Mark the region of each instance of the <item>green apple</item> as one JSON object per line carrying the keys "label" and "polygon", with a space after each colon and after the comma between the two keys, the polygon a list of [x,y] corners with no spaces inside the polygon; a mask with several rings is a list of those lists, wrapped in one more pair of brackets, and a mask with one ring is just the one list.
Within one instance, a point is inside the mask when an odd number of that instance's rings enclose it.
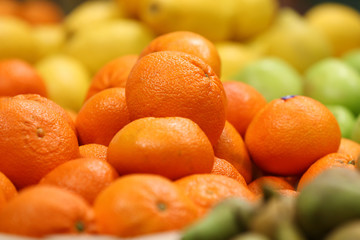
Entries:
{"label": "green apple", "polygon": [[351,66],[356,69],[359,73],[360,75],[360,48],[358,48],[350,51],[344,55],[342,57],[343,61],[344,61]]}
{"label": "green apple", "polygon": [[310,67],[305,73],[304,85],[305,89],[305,95],[313,98],[327,105],[331,104],[342,105],[348,108],[356,115],[360,113],[360,74],[353,68],[341,60],[336,58],[328,58],[320,61]]}
{"label": "green apple", "polygon": [[355,141],[359,143],[360,143],[360,114],[359,114],[356,119],[356,121],[353,128],[351,135],[351,140]]}
{"label": "green apple", "polygon": [[231,79],[244,82],[254,87],[269,101],[288,95],[303,95],[303,83],[301,75],[291,66],[283,60],[279,58],[271,57],[265,57],[249,64],[245,67],[238,73],[233,76]]}
{"label": "green apple", "polygon": [[342,137],[346,138],[350,138],[352,133],[353,128],[355,123],[355,116],[350,110],[345,107],[341,105],[326,105],[328,108],[333,114],[337,120],[341,130]]}
{"label": "green apple", "polygon": [[72,110],[77,112],[81,108],[90,84],[90,74],[82,63],[72,57],[60,54],[56,54],[44,58],[35,64],[36,69],[45,81],[48,90],[49,98],[57,103],[64,108]]}
{"label": "green apple", "polygon": [[84,28],[76,32],[65,45],[64,52],[77,59],[85,65],[89,69],[92,74],[96,72],[107,63],[120,56],[131,54],[139,54],[150,42],[154,37],[153,33],[145,25],[138,21],[129,19],[118,19],[116,20],[112,20],[96,24],[90,28]]}

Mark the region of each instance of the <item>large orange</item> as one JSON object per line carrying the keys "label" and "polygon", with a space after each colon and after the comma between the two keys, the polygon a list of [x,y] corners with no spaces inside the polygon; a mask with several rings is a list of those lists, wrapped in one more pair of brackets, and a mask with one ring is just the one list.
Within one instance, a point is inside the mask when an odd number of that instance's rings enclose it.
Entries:
{"label": "large orange", "polygon": [[148,117],[136,120],[130,123],[120,130],[113,138],[108,147],[108,162],[117,170],[120,175],[132,173],[148,173],[159,174],[174,180],[190,174],[199,173],[210,173],[213,167],[214,159],[214,154],[212,146],[205,134],[196,123],[186,118],[177,117],[159,118]]}
{"label": "large orange", "polygon": [[355,165],[355,161],[353,157],[350,155],[342,153],[330,153],[319,159],[313,163],[301,177],[298,183],[297,190],[300,191],[302,190],[304,186],[308,184],[320,174],[324,171],[331,168],[343,168],[356,169]]}
{"label": "large orange", "polygon": [[119,176],[113,167],[105,161],[99,159],[85,158],[79,158],[64,163],[58,166],[47,174],[41,179],[40,184],[48,184],[57,186],[74,192],[82,196],[87,201],[92,204],[97,195]]}
{"label": "large orange", "polygon": [[116,133],[127,124],[130,122],[128,111],[125,98],[125,88],[110,88],[99,92],[86,101],[79,111],[75,123],[78,134],[80,144],[86,144],[95,143],[107,146]]}
{"label": "large orange", "polygon": [[128,76],[132,68],[138,59],[138,55],[124,55],[113,60],[103,66],[95,75],[92,80],[87,93],[85,100],[89,99],[93,95],[103,90],[108,88],[121,87],[125,87]]}
{"label": "large orange", "polygon": [[175,230],[180,230],[192,223],[198,218],[199,210],[194,204],[183,192],[178,189],[174,183],[167,179],[158,175],[146,174],[131,174],[119,178],[104,190],[97,198],[94,204],[95,214],[99,233],[114,235],[122,237],[130,237],[159,232]]}
{"label": "large orange", "polygon": [[208,137],[211,143],[215,144],[220,136],[225,124],[226,116],[226,96],[222,83],[210,66],[196,56],[181,52],[169,51],[162,51],[149,54],[139,59],[130,73],[126,86],[126,100],[130,116],[132,120],[144,117],[167,117],[176,116],[188,118],[198,124]]}
{"label": "large orange", "polygon": [[227,81],[223,83],[226,94],[228,102],[227,107],[227,121],[229,121],[241,135],[243,138],[247,128],[253,118],[260,109],[265,106],[267,102],[264,96],[252,86],[242,82]]}
{"label": "large orange", "polygon": [[152,40],[148,46],[140,53],[140,58],[148,54],[153,52],[166,51],[179,51],[198,56],[200,58],[206,63],[210,65],[219,78],[221,77],[221,62],[219,54],[216,47],[211,41],[199,34],[194,32],[184,31],[176,31],[165,34],[159,36]]}
{"label": "large orange", "polygon": [[217,143],[214,147],[214,152],[216,157],[221,158],[226,160],[233,165],[244,178],[248,184],[252,179],[252,163],[249,156],[248,152],[242,137],[230,123],[226,120],[225,126],[221,135]]}
{"label": "large orange", "polygon": [[65,119],[55,111],[36,101],[14,98],[0,98],[0,153],[1,157],[0,166],[0,171],[4,173],[14,184],[18,188],[37,183],[44,175],[57,166],[71,159],[79,157],[79,149],[76,135],[73,130]]}
{"label": "large orange", "polygon": [[94,230],[94,215],[92,210],[85,200],[76,194],[60,188],[52,186],[35,185],[19,191],[19,194],[6,204],[3,207],[0,212],[0,232],[3,233],[21,235],[38,238],[53,234],[62,234],[67,233],[71,234],[93,232]]}
{"label": "large orange", "polygon": [[23,60],[19,59],[6,59],[4,60],[0,60],[0,96],[14,96],[18,94],[22,94],[29,93],[38,94],[42,96],[47,96],[47,91],[46,86],[44,81],[36,71],[33,66]]}
{"label": "large orange", "polygon": [[303,96],[287,96],[282,98],[273,100],[258,112],[248,127],[245,137],[245,142],[249,151],[251,158],[262,170],[271,174],[280,175],[295,175],[303,173],[308,167],[318,159],[329,153],[337,152],[341,138],[340,128],[335,117],[326,106],[311,98]]}

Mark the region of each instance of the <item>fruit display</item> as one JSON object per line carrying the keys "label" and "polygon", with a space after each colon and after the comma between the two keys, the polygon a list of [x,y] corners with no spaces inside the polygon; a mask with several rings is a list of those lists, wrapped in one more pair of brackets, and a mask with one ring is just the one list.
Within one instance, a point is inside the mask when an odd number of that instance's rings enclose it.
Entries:
{"label": "fruit display", "polygon": [[280,0],[90,0],[86,1],[18,0],[0,0],[0,239],[56,239],[210,240],[315,240],[360,239],[360,9],[345,3],[323,2],[301,9]]}

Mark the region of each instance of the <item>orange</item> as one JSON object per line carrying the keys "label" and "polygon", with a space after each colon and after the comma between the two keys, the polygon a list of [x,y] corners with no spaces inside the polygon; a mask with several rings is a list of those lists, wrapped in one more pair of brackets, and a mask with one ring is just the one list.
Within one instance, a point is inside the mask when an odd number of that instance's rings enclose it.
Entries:
{"label": "orange", "polygon": [[248,187],[255,195],[262,195],[263,191],[262,190],[264,185],[268,186],[275,190],[275,191],[287,189],[285,190],[295,190],[293,186],[282,177],[274,176],[263,176],[256,179],[249,184]]}
{"label": "orange", "polygon": [[242,137],[230,123],[226,120],[225,126],[221,135],[217,143],[214,147],[214,152],[216,157],[221,158],[226,160],[233,165],[244,178],[248,184],[252,179],[252,163],[250,159],[249,155]]}
{"label": "orange", "polygon": [[109,88],[111,89],[106,89],[96,94],[86,101],[79,111],[75,122],[80,144],[86,144],[95,143],[107,146],[116,133],[127,124],[130,122],[128,111],[125,98],[125,88]]}
{"label": "orange", "polygon": [[8,177],[1,172],[0,173],[0,192],[2,192],[4,196],[4,199],[7,201],[11,200],[14,197],[18,194],[17,190],[13,183],[8,178]]}
{"label": "orange", "polygon": [[112,166],[106,162],[99,159],[85,158],[79,158],[64,163],[58,166],[47,174],[41,179],[40,184],[48,184],[57,186],[74,192],[81,196],[91,204],[92,204],[97,195],[119,176]]}
{"label": "orange", "polygon": [[13,16],[17,16],[18,14],[20,3],[16,0],[0,0],[0,16],[8,15]]}
{"label": "orange", "polygon": [[151,53],[139,59],[131,71],[126,84],[126,100],[131,120],[146,117],[170,117],[175,116],[189,118],[199,125],[208,137],[211,143],[215,144],[220,136],[225,124],[226,116],[226,95],[220,80],[210,66],[196,56],[181,52],[169,51],[162,51]]}
{"label": "orange", "polygon": [[309,167],[305,173],[303,173],[298,183],[297,190],[300,191],[304,188],[303,187],[309,183],[321,173],[326,170],[332,168],[343,168],[356,169],[355,165],[355,161],[353,157],[351,155],[340,153],[330,153],[321,158],[316,161]]}
{"label": "orange", "polygon": [[247,186],[232,178],[226,176],[215,174],[194,174],[182,178],[175,181],[175,184],[186,193],[189,198],[193,200],[195,204],[199,206],[203,211],[203,213],[207,212],[210,209],[216,204],[225,199],[231,197],[239,197],[252,202],[256,200],[254,194],[249,190]]}
{"label": "orange", "polygon": [[44,81],[36,71],[33,66],[23,60],[19,59],[7,59],[3,60],[0,60],[0,96],[14,96],[20,94],[31,93],[38,94],[42,96],[47,96],[47,91],[46,86]]}
{"label": "orange", "polygon": [[79,149],[81,157],[90,158],[96,158],[105,161],[107,161],[107,153],[108,147],[100,144],[87,144],[79,146]]}
{"label": "orange", "polygon": [[358,159],[360,156],[360,144],[352,140],[345,138],[341,138],[340,146],[339,147],[338,152],[341,153],[352,155],[353,159]]}
{"label": "orange", "polygon": [[260,109],[266,105],[266,100],[264,96],[258,91],[253,87],[243,82],[227,81],[228,82],[223,82],[223,84],[226,94],[228,102],[227,107],[227,121],[229,121],[241,135],[243,138],[245,135],[246,129],[255,115]]}
{"label": "orange", "polygon": [[193,203],[174,183],[167,179],[158,175],[146,174],[131,174],[119,178],[99,194],[94,203],[94,209],[99,233],[104,234],[115,235],[121,237],[130,237],[147,234],[175,230],[180,230],[192,223],[198,218],[199,210]]}
{"label": "orange", "polygon": [[183,52],[194,55],[200,58],[212,68],[219,78],[221,77],[221,63],[220,56],[215,45],[211,41],[199,34],[194,32],[186,31],[175,31],[173,32],[167,33],[159,36],[152,40],[148,46],[140,53],[140,58],[150,53],[162,51],[176,51]]}
{"label": "orange", "polygon": [[51,234],[57,234],[72,233],[70,234],[92,232],[94,229],[94,215],[91,208],[84,199],[73,193],[57,187],[52,186],[34,185],[20,191],[18,195],[4,205],[0,212],[0,232],[3,233],[20,235],[32,237],[44,237]]}
{"label": "orange", "polygon": [[186,118],[177,117],[159,118],[148,117],[136,120],[130,123],[120,130],[113,138],[108,147],[108,161],[118,172],[121,175],[132,173],[149,173],[161,175],[171,179],[176,179],[190,174],[199,173],[210,173],[213,167],[214,159],[214,154],[212,146],[205,134],[196,123]]}
{"label": "orange", "polygon": [[14,184],[18,188],[22,188],[31,184],[35,184],[47,173],[60,164],[72,159],[79,157],[79,149],[76,135],[73,130],[65,119],[55,111],[41,103],[30,100],[14,98],[0,98],[0,135],[0,155],[2,160],[0,162],[0,171],[6,175]]}
{"label": "orange", "polygon": [[211,172],[213,174],[217,174],[226,176],[234,179],[245,185],[247,185],[247,184],[244,178],[236,169],[233,165],[226,160],[219,158],[215,157],[213,168]]}
{"label": "orange", "polygon": [[38,25],[51,24],[61,23],[64,17],[64,13],[61,7],[53,1],[49,0],[26,0],[20,5],[19,16],[28,22],[34,25]]}
{"label": "orange", "polygon": [[329,153],[335,152],[338,150],[341,138],[340,128],[335,117],[327,107],[318,101],[305,96],[287,96],[285,97],[273,100],[269,103],[257,113],[249,125],[245,137],[245,143],[252,159],[257,166],[264,171],[276,175],[297,175],[303,173],[313,162]]}
{"label": "orange", "polygon": [[138,59],[138,55],[124,55],[113,60],[103,66],[95,75],[92,80],[87,93],[85,100],[89,99],[93,95],[103,90],[108,88],[121,87],[125,87],[128,76],[132,68]]}

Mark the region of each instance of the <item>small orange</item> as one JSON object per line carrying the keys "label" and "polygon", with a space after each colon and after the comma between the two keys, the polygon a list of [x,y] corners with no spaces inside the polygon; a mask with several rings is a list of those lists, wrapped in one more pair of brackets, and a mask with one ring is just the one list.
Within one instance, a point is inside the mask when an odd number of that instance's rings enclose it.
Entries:
{"label": "small orange", "polygon": [[234,179],[245,185],[247,185],[247,184],[244,178],[236,169],[233,165],[226,160],[219,158],[215,157],[213,168],[211,172],[213,174],[217,174],[226,176]]}
{"label": "small orange", "polygon": [[108,161],[118,172],[121,175],[132,173],[151,173],[161,175],[171,179],[176,179],[190,174],[199,173],[210,173],[213,167],[214,159],[214,154],[212,146],[205,134],[196,123],[186,118],[177,117],[159,118],[148,117],[136,120],[130,123],[120,130],[113,138],[108,147]]}
{"label": "small orange", "polygon": [[223,83],[226,94],[228,102],[227,107],[227,121],[229,121],[241,135],[243,138],[245,135],[246,129],[255,115],[261,108],[265,106],[267,102],[264,96],[252,86],[248,84],[241,82],[231,81],[227,81]]}
{"label": "small orange", "polygon": [[94,230],[94,215],[91,208],[84,199],[74,193],[68,191],[54,186],[36,185],[22,189],[17,196],[3,206],[0,212],[0,232],[3,233],[20,235],[38,238],[53,234],[62,234],[67,233],[71,234],[93,232]]}
{"label": "small orange", "polygon": [[116,133],[127,124],[130,122],[128,111],[125,98],[125,88],[110,88],[99,92],[86,101],[79,111],[75,123],[80,144],[86,144],[95,143],[107,146]]}
{"label": "small orange", "polygon": [[79,146],[79,149],[81,157],[88,158],[96,158],[105,161],[107,161],[107,155],[108,147],[100,144],[87,144]]}
{"label": "small orange", "polygon": [[251,202],[256,200],[255,195],[249,190],[247,186],[232,178],[226,176],[215,174],[193,174],[182,178],[175,181],[175,184],[187,194],[194,202],[197,205],[203,210],[202,213],[206,212],[210,209],[216,204],[225,199],[231,197],[238,197],[242,198]]}
{"label": "small orange", "polygon": [[199,34],[194,32],[186,31],[175,31],[173,32],[167,33],[159,36],[152,40],[148,46],[140,53],[140,58],[150,53],[162,51],[176,51],[183,52],[194,55],[200,58],[212,68],[219,78],[221,77],[221,63],[220,56],[215,45],[211,41]]}
{"label": "small orange", "polygon": [[300,191],[309,183],[321,173],[326,170],[332,168],[343,168],[356,169],[355,165],[355,161],[353,157],[350,155],[342,153],[330,153],[319,159],[312,164],[307,170],[307,171],[303,173],[298,183],[297,190]]}
{"label": "small orange", "polygon": [[20,4],[19,16],[26,21],[34,25],[38,25],[51,24],[61,23],[64,17],[64,13],[62,9],[56,2],[49,0],[26,0]]}
{"label": "small orange", "polygon": [[95,201],[94,208],[99,233],[113,235],[121,237],[130,237],[147,234],[175,230],[180,230],[194,222],[198,218],[199,210],[195,205],[174,183],[167,179],[158,175],[146,174],[131,174],[119,178],[115,181],[102,192],[99,195]]}
{"label": "small orange", "polygon": [[338,151],[340,153],[348,154],[352,156],[354,160],[355,159],[358,159],[360,156],[360,145],[359,143],[352,140],[346,138],[342,138],[340,144]]}
{"label": "small orange", "polygon": [[6,175],[14,184],[19,189],[32,184],[36,184],[44,175],[60,164],[72,159],[79,157],[79,148],[76,135],[73,130],[65,119],[55,111],[43,104],[36,101],[16,98],[6,98],[4,97],[0,99],[0,153],[1,157],[0,166],[0,171]]}
{"label": "small orange", "polygon": [[37,72],[34,67],[25,61],[20,59],[5,59],[0,61],[0,96],[14,96],[20,94],[24,94],[29,93],[38,94],[42,96],[47,96],[47,91],[46,86],[44,81]]}
{"label": "small orange", "polygon": [[109,164],[105,161],[99,159],[85,158],[79,158],[64,163],[58,166],[43,177],[39,183],[40,184],[48,184],[57,186],[74,192],[81,196],[91,204],[92,204],[97,195],[118,177],[116,170]]}
{"label": "small orange", "polygon": [[262,190],[264,185],[268,186],[275,190],[275,191],[287,189],[285,190],[295,190],[293,186],[282,177],[276,176],[263,176],[258,178],[251,182],[248,186],[250,190],[251,191],[256,195],[262,195],[263,191]]}
{"label": "small orange", "polygon": [[108,88],[121,87],[125,87],[128,76],[132,68],[138,59],[138,55],[124,55],[113,60],[106,64],[97,72],[93,78],[89,87],[85,101],[95,94],[103,90]]}
{"label": "small orange", "polygon": [[224,127],[226,116],[226,96],[222,83],[211,67],[195,55],[191,55],[183,52],[169,51],[161,51],[148,54],[138,60],[130,73],[129,77],[126,84],[126,102],[128,107],[131,120],[146,117],[184,117],[192,120],[199,125],[208,137],[211,143],[215,145],[219,138]]}
{"label": "small orange", "polygon": [[1,171],[0,173],[0,192],[2,192],[6,201],[8,201],[10,200],[18,194],[16,187],[14,185],[7,176],[5,176]]}
{"label": "small orange", "polygon": [[248,184],[252,179],[252,163],[249,156],[248,152],[242,137],[230,123],[226,120],[225,126],[221,135],[217,143],[214,147],[214,152],[216,157],[221,158],[226,160],[233,165],[244,178]]}
{"label": "small orange", "polygon": [[297,175],[302,173],[313,163],[318,159],[330,153],[337,151],[339,147],[341,138],[341,130],[335,117],[327,107],[318,101],[305,96],[286,96],[271,101],[257,113],[249,125],[245,137],[245,143],[248,149],[251,158],[260,169],[273,175]]}

